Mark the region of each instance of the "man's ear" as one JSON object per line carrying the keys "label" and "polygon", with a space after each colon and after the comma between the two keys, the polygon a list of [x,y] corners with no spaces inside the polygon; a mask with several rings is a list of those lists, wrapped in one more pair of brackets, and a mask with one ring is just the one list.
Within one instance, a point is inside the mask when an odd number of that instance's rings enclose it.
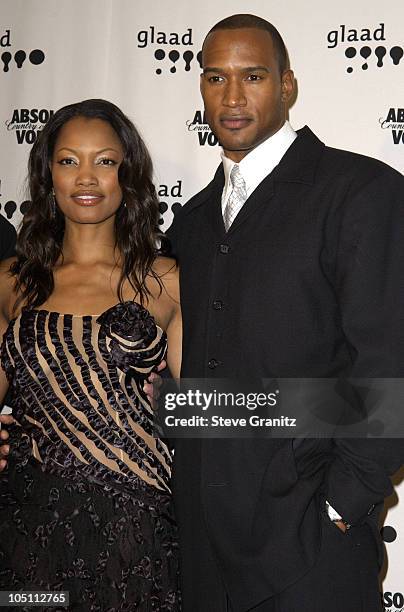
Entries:
{"label": "man's ear", "polygon": [[204,76],[203,71],[200,75],[200,92],[203,97],[203,88],[204,80]]}
{"label": "man's ear", "polygon": [[295,83],[294,78],[294,74],[292,70],[288,69],[283,72],[281,80],[281,88],[282,92],[281,95],[282,101],[286,102],[290,100],[294,92]]}

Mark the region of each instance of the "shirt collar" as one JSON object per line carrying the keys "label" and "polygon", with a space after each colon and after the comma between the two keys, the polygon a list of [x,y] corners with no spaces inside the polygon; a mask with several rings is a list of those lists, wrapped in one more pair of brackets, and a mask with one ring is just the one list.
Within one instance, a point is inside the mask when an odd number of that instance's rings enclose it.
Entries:
{"label": "shirt collar", "polygon": [[[286,152],[297,136],[297,135],[287,120],[282,127],[274,134],[247,154],[238,164],[242,175],[246,183],[247,195],[249,196],[262,181],[279,163]],[[223,191],[223,201],[227,200],[232,188],[230,181],[230,174],[235,162],[225,156],[223,152],[221,154],[225,178],[225,183]]]}

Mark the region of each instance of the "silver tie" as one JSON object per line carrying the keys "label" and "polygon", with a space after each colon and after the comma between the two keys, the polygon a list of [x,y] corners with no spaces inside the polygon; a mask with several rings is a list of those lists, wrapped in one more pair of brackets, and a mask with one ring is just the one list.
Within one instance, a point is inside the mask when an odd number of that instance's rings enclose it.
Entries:
{"label": "silver tie", "polygon": [[247,198],[247,194],[245,182],[240,172],[239,166],[235,164],[232,169],[230,175],[230,181],[232,185],[232,190],[227,202],[223,215],[223,218],[226,231],[228,231]]}

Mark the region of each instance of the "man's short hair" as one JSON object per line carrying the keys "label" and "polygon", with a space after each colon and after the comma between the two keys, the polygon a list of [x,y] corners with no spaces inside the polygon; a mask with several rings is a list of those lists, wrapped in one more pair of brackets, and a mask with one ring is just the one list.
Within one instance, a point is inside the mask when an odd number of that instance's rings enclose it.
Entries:
{"label": "man's short hair", "polygon": [[270,34],[274,47],[276,53],[279,70],[281,75],[288,66],[288,54],[282,37],[277,29],[271,23],[260,17],[250,14],[235,14],[220,21],[212,27],[206,36],[203,45],[204,45],[209,34],[218,30],[227,30],[249,28],[253,28],[266,31]]}

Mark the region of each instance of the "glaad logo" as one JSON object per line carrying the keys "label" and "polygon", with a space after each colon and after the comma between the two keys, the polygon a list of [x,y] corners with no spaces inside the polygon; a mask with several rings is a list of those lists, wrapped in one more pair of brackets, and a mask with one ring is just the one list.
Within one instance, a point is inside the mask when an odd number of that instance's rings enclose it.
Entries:
{"label": "glaad logo", "polygon": [[211,131],[206,119],[206,115],[204,111],[196,110],[193,120],[187,120],[186,125],[189,132],[197,133],[200,146],[206,145],[213,146],[218,145],[218,140],[215,135]]}
{"label": "glaad logo", "polygon": [[382,129],[391,130],[393,144],[397,145],[400,144],[404,144],[404,108],[390,108],[387,114],[386,118],[380,117],[379,122]]}
{"label": "glaad logo", "polygon": [[[29,53],[21,49],[19,49],[12,54],[9,50],[3,51],[1,55],[1,60],[3,64],[3,72],[9,72],[10,68],[14,67],[13,60],[17,68],[21,69],[28,56],[29,62],[34,65],[39,65],[43,63],[45,59],[45,54],[42,50],[38,49],[31,50]],[[0,38],[0,48],[6,48],[11,47],[11,33],[10,29],[6,29],[4,34]]]}
{"label": "glaad logo", "polygon": [[[384,608],[385,612],[404,612],[404,595],[400,592],[396,592],[386,591],[383,595],[383,600]],[[394,542],[397,538],[397,532],[395,528],[387,525],[382,527],[380,531],[381,535],[383,541],[388,544]]]}
{"label": "glaad logo", "polygon": [[[380,23],[375,29],[363,28],[359,29],[353,28],[349,28],[345,25],[340,25],[338,29],[331,30],[327,35],[328,48],[332,49],[337,48],[339,44],[348,43],[359,43],[354,46],[352,45],[347,46],[344,51],[345,57],[351,60],[358,56],[362,70],[368,70],[369,66],[373,64],[376,68],[381,68],[391,62],[393,66],[398,66],[404,54],[404,48],[396,45],[392,46],[376,45],[374,43],[386,41],[385,30],[385,23]],[[346,72],[350,74],[354,71],[354,67],[350,65],[346,67]],[[364,42],[371,42],[373,49],[368,45],[360,45]],[[348,62],[351,64],[355,62]]]}
{"label": "glaad logo", "polygon": [[380,531],[382,539],[385,543],[390,543],[394,542],[397,538],[397,532],[395,528],[391,526],[387,525],[382,527]]}
{"label": "glaad logo", "polygon": [[164,184],[160,184],[157,191],[158,196],[159,200],[159,205],[161,217],[158,224],[163,225],[165,222],[164,215],[170,208],[175,216],[181,208],[183,204],[179,200],[183,197],[182,190],[182,180],[178,179],[175,184],[171,186]]}
{"label": "glaad logo", "polygon": [[165,48],[158,48],[154,50],[154,57],[159,63],[155,71],[159,75],[163,73],[164,67],[167,73],[167,67],[164,62],[168,59],[170,63],[169,72],[174,74],[179,69],[183,69],[187,72],[191,70],[191,64],[195,57],[201,67],[201,51],[196,53],[188,48],[184,51],[170,48],[168,46],[185,47],[193,46],[193,42],[192,38],[193,34],[192,28],[188,28],[185,33],[181,34],[176,32],[167,33],[162,31],[156,31],[155,26],[149,26],[148,30],[142,30],[138,32],[137,39],[139,48],[145,48],[157,45]]}
{"label": "glaad logo", "polygon": [[38,132],[42,129],[44,125],[54,113],[54,110],[44,109],[23,109],[14,109],[11,119],[5,122],[8,131],[14,131],[16,135],[17,144],[33,144],[37,138]]}
{"label": "glaad logo", "polygon": [[404,608],[404,596],[401,592],[397,592],[393,593],[393,592],[388,591],[384,592],[383,599],[383,603],[385,607],[385,612],[403,612]]}
{"label": "glaad logo", "polygon": [[[4,205],[0,201],[0,210],[4,210],[5,215],[9,221],[11,220],[18,209],[23,216],[29,208],[30,202],[29,200],[24,201],[18,206],[16,202],[12,200],[7,200]],[[0,179],[0,198],[2,198],[2,179]]]}

